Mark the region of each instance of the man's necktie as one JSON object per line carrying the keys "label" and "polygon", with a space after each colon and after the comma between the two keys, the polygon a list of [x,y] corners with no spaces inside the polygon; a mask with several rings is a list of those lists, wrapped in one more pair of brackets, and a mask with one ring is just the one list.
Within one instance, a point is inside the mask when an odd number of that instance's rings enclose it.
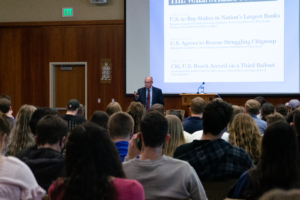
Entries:
{"label": "man's necktie", "polygon": [[150,108],[150,89],[147,89],[148,91],[147,99],[146,110],[149,110]]}

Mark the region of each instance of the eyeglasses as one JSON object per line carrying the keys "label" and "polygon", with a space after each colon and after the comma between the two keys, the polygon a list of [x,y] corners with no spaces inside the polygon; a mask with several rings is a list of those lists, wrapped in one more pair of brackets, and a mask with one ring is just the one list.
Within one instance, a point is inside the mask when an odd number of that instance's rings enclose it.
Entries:
{"label": "eyeglasses", "polygon": [[153,83],[151,82],[144,82],[148,84]]}

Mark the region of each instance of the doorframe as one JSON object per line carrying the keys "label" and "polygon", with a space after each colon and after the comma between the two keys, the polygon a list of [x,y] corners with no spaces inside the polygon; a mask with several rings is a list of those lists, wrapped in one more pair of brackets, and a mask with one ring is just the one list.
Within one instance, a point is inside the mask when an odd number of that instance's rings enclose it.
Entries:
{"label": "doorframe", "polygon": [[85,71],[85,106],[84,104],[85,112],[85,117],[87,120],[87,110],[88,106],[87,99],[87,62],[49,62],[49,107],[53,107],[55,108],[55,70],[55,65],[84,65]]}

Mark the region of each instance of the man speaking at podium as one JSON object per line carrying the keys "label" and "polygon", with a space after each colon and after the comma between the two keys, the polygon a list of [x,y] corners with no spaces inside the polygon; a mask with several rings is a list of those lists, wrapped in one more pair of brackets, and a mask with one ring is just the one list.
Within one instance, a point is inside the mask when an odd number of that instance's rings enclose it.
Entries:
{"label": "man speaking at podium", "polygon": [[161,89],[157,88],[152,86],[153,82],[153,78],[149,76],[145,78],[145,87],[138,89],[138,91],[136,92],[134,92],[135,99],[133,99],[137,102],[141,102],[144,106],[146,110],[148,110],[150,109],[152,105],[156,104],[156,103],[164,105],[164,101]]}

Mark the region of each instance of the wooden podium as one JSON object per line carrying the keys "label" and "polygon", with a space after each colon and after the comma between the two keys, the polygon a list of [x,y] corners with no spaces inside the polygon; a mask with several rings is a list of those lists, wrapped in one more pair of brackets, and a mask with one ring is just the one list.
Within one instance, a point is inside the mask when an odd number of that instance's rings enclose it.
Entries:
{"label": "wooden podium", "polygon": [[217,95],[213,94],[180,94],[182,101],[182,106],[188,106],[189,108],[190,104],[190,103],[193,98],[200,97],[204,99],[207,103],[212,100],[216,98],[214,97]]}

